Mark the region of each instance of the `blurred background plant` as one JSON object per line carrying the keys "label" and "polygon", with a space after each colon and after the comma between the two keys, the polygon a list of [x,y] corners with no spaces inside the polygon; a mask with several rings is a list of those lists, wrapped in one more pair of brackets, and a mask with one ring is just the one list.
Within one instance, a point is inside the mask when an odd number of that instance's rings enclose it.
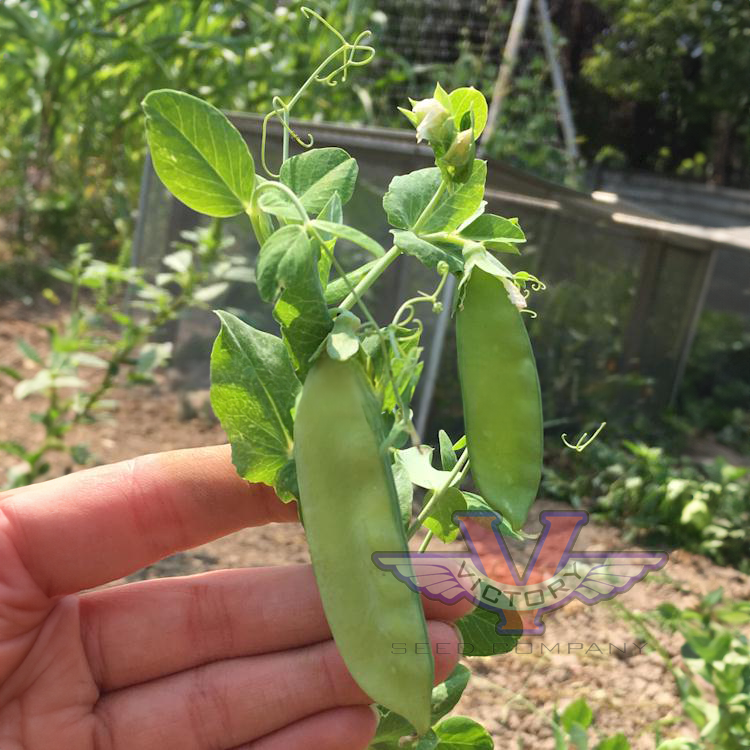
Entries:
{"label": "blurred background plant", "polygon": [[37,409],[30,418],[44,429],[38,441],[0,441],[0,451],[19,459],[6,473],[5,488],[30,484],[50,472],[49,452],[64,452],[70,460],[68,471],[93,459],[87,443],[70,444],[67,438],[72,428],[110,417],[117,403],[107,396],[116,385],[150,383],[155,373],[164,368],[172,355],[172,341],[158,341],[159,332],[188,308],[207,307],[226,292],[231,282],[253,282],[254,274],[243,256],[228,252],[231,240],[223,238],[218,220],[213,225],[184,235],[184,240],[163,261],[165,268],[151,279],[129,263],[125,252],[114,263],[94,259],[89,245],[76,246],[72,261],[65,267],[53,268],[51,274],[66,286],[66,303],[50,287],[43,291],[48,300],[61,308],[55,323],[44,325],[49,342],[43,354],[22,338],[16,342],[24,357],[34,365],[34,374],[27,378],[14,368],[0,365],[0,375],[14,383],[13,395],[16,400],[32,399]]}

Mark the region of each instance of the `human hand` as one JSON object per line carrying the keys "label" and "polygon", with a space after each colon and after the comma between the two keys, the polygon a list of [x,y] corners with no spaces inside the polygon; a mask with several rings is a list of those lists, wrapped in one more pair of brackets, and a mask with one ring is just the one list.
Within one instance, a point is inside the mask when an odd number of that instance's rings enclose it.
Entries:
{"label": "human hand", "polygon": [[[95,591],[80,592],[120,578],[177,551],[187,549],[250,525],[297,521],[296,506],[282,504],[268,487],[242,481],[232,466],[227,446],[150,455],[0,494],[0,749],[9,750],[280,750],[305,746],[321,750],[354,750],[367,747],[377,725],[367,697],[349,675],[332,642],[310,566],[225,570],[187,577],[149,580]],[[437,682],[445,679],[457,661],[458,643],[455,630],[443,622],[429,623],[435,657]],[[426,615],[433,620],[453,620],[467,612],[468,603],[451,606],[425,601]]]}

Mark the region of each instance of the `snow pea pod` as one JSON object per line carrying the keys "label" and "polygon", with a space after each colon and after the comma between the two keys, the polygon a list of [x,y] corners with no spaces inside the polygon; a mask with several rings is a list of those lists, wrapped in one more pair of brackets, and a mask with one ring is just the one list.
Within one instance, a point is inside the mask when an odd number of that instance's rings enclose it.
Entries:
{"label": "snow pea pod", "polygon": [[302,515],[314,570],[326,617],[341,655],[356,682],[374,700],[408,719],[421,734],[430,727],[430,702],[434,668],[432,654],[426,646],[429,637],[419,596],[388,572],[378,569],[371,558],[375,552],[408,550],[395,486],[383,439],[380,405],[357,359],[338,362],[323,354],[314,364],[305,381],[294,422],[295,453]]}
{"label": "snow pea pod", "polygon": [[511,302],[501,280],[475,266],[466,285],[462,305],[457,312],[456,329],[459,373],[464,411],[465,429],[472,475],[486,502],[509,521],[515,530],[521,527],[536,496],[541,476],[543,435],[540,387],[533,352],[521,315]]}

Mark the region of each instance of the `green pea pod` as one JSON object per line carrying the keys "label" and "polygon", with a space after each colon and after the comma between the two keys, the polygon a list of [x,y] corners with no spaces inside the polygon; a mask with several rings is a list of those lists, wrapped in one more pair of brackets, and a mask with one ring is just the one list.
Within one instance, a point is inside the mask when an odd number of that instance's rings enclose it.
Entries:
{"label": "green pea pod", "polygon": [[529,338],[519,312],[511,302],[501,281],[475,266],[465,287],[462,305],[457,312],[457,330],[458,366],[461,385],[467,443],[473,478],[487,503],[506,518],[515,530],[521,527],[536,496],[541,476],[543,441],[541,397],[537,371]]}
{"label": "green pea pod", "polygon": [[371,699],[407,718],[421,734],[430,727],[430,703],[434,668],[424,616],[419,596],[388,572],[378,569],[371,558],[375,552],[408,550],[396,490],[383,439],[380,407],[362,368],[356,358],[337,363],[324,354],[314,364],[305,381],[294,423],[295,452],[302,516],[323,607],[336,644],[352,676]]}

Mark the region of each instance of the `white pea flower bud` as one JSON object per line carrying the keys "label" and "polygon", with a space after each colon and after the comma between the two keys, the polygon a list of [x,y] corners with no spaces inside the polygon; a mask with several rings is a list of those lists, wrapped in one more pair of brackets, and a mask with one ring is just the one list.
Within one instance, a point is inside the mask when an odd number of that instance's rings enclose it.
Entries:
{"label": "white pea flower bud", "polygon": [[413,103],[412,110],[417,117],[416,125],[417,143],[424,139],[429,140],[437,135],[440,128],[450,115],[447,109],[439,102],[434,98],[428,98]]}
{"label": "white pea flower bud", "polygon": [[509,279],[502,278],[501,280],[505,288],[511,303],[520,311],[527,307],[526,299],[514,282]]}
{"label": "white pea flower bud", "polygon": [[473,151],[472,147],[474,143],[473,130],[470,128],[458,133],[455,137],[453,142],[443,158],[446,163],[455,167],[462,167],[471,159],[473,159]]}

